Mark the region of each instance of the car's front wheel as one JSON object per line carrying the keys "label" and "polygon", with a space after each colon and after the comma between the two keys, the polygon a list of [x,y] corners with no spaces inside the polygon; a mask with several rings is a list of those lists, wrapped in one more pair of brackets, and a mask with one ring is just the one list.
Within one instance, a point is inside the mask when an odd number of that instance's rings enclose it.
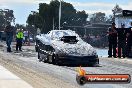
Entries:
{"label": "car's front wheel", "polygon": [[52,64],[55,64],[56,66],[57,62],[57,57],[54,53],[53,55],[47,56],[49,57],[48,62]]}
{"label": "car's front wheel", "polygon": [[52,63],[56,65],[58,64],[57,60],[57,58],[58,60],[57,55],[53,54],[52,57]]}
{"label": "car's front wheel", "polygon": [[43,60],[44,63],[47,63],[49,59],[47,55],[44,55]]}

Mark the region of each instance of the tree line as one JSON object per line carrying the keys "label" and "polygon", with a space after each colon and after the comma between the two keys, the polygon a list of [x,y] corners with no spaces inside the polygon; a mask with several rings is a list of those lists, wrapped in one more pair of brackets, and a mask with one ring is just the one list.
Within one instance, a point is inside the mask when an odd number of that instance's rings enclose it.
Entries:
{"label": "tree line", "polygon": [[13,10],[7,9],[2,10],[4,9],[0,9],[0,30],[4,29],[8,22],[12,22],[15,23],[15,19],[14,15]]}
{"label": "tree line", "polygon": [[[112,22],[114,17],[113,16],[113,15],[106,16],[106,14],[101,12],[97,12],[91,15],[90,15],[83,10],[84,11],[77,11],[73,6],[71,3],[66,3],[68,2],[61,1],[62,4],[61,9],[62,9],[61,12],[61,28],[65,29],[70,27],[71,26],[73,28],[72,26],[80,26],[84,27],[83,26],[88,24],[89,23],[110,23]],[[53,29],[53,22],[54,24],[54,28],[57,29],[58,29],[59,23],[59,10],[60,2],[57,0],[52,0],[49,4],[45,3],[41,3],[40,2],[38,11],[30,11],[33,13],[29,14],[29,15],[26,22],[27,22],[28,25],[31,26],[35,27],[37,30],[37,28],[41,29],[41,32],[44,33],[45,33]],[[112,11],[113,11],[114,14],[115,10],[120,9],[122,9],[118,6],[120,5],[116,5]],[[89,21],[86,20],[89,18]],[[75,28],[78,29],[82,29],[80,28]]]}
{"label": "tree line", "polygon": [[[31,15],[30,13],[27,19],[27,23],[30,25],[37,27],[35,28],[40,28],[43,33],[48,32],[48,31],[53,29],[53,23],[54,21],[54,25],[55,29],[58,29],[59,23],[59,10],[60,2],[57,0],[53,0],[48,4],[44,3],[40,3],[39,6],[38,12],[36,11],[32,11]],[[61,27],[68,26],[74,26],[78,25],[79,26],[84,26],[82,25],[86,24],[87,19],[88,15],[85,11],[78,11],[74,8],[72,4],[62,1],[61,4],[62,2],[61,10],[62,8],[61,13]]]}

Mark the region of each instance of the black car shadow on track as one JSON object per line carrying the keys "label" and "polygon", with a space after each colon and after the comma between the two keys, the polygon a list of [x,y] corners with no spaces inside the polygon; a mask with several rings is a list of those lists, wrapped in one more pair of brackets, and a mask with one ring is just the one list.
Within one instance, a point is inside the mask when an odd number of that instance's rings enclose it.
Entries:
{"label": "black car shadow on track", "polygon": [[88,65],[84,64],[86,65],[80,65],[76,64],[72,65],[74,64],[68,64],[70,65],[66,64],[68,65],[60,64],[57,66],[61,66],[74,67],[81,67],[79,66],[84,67],[103,67],[99,64],[95,65]]}
{"label": "black car shadow on track", "polygon": [[91,64],[92,65],[88,64],[90,65],[86,64],[65,64],[61,63],[63,64],[57,63],[58,64],[53,63],[55,64],[51,63],[42,61],[38,61],[41,62],[51,64],[58,66],[62,66],[71,67],[81,67],[79,66],[84,67],[103,67],[99,64],[93,64],[95,65]]}

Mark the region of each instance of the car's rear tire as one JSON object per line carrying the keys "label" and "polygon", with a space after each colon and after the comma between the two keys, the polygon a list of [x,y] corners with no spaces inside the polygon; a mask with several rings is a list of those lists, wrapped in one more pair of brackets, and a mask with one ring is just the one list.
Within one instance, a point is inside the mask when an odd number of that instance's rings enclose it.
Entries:
{"label": "car's rear tire", "polygon": [[35,51],[38,52],[38,48],[39,47],[35,46]]}
{"label": "car's rear tire", "polygon": [[38,58],[39,62],[41,62],[41,58],[39,50],[38,52]]}
{"label": "car's rear tire", "polygon": [[38,51],[38,59],[40,59],[40,55]]}

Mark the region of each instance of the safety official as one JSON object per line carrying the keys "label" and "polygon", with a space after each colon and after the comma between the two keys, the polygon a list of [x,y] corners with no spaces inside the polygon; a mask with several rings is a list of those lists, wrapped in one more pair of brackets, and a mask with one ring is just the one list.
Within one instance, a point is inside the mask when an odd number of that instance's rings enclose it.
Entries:
{"label": "safety official", "polygon": [[19,51],[23,51],[22,50],[23,36],[24,36],[23,31],[22,29],[19,29],[16,35],[16,50],[17,52],[19,48]]}

